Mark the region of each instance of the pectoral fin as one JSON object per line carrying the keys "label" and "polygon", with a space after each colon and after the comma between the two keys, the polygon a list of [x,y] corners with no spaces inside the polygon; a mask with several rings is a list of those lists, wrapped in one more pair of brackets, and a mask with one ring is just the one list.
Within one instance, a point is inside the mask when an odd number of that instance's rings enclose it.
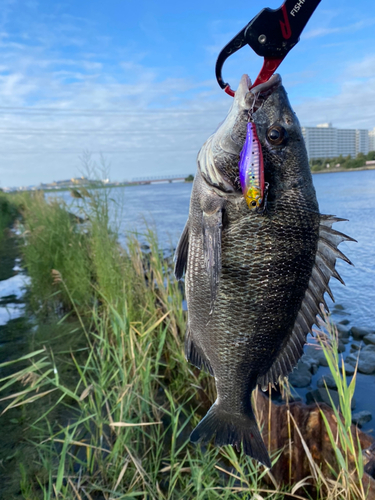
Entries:
{"label": "pectoral fin", "polygon": [[209,214],[203,211],[203,232],[204,258],[205,266],[209,277],[211,296],[211,311],[213,310],[214,302],[216,298],[220,272],[221,270],[221,244],[223,220],[223,213],[222,206],[214,212]]}

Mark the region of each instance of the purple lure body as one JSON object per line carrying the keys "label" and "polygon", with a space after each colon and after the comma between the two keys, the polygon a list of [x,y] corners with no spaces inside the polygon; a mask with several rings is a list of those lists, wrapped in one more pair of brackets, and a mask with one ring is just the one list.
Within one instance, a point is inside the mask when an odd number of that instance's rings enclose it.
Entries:
{"label": "purple lure body", "polygon": [[264,170],[261,144],[257,136],[255,124],[250,121],[247,125],[247,132],[244,146],[240,154],[239,171],[240,182],[245,199],[250,209],[259,208],[263,202],[264,190]]}

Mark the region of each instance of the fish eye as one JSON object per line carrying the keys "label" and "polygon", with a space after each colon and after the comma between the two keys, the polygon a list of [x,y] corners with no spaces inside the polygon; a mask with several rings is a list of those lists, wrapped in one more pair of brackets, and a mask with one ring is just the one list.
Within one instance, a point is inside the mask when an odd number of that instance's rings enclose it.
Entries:
{"label": "fish eye", "polygon": [[282,143],[286,137],[286,132],[284,128],[280,126],[271,126],[267,131],[267,138],[270,144],[273,145],[278,145],[282,144]]}

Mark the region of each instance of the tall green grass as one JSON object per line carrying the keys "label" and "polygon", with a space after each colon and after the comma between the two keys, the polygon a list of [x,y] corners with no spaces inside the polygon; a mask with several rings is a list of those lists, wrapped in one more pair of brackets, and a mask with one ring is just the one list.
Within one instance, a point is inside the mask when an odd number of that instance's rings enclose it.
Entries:
{"label": "tall green grass", "polygon": [[15,199],[8,195],[0,192],[0,244],[4,237],[4,232],[14,221],[18,214],[18,207]]}
{"label": "tall green grass", "polygon": [[[15,388],[6,412],[18,405],[26,406],[36,401],[46,401],[45,408],[33,425],[33,447],[38,452],[37,471],[21,464],[23,497],[29,499],[166,499],[257,499],[312,498],[303,489],[306,481],[286,489],[276,483],[271,473],[248,457],[238,454],[229,446],[218,449],[211,446],[195,447],[189,444],[189,434],[215,398],[215,386],[211,377],[188,364],[184,358],[183,345],[186,317],[182,309],[182,291],[173,276],[171,260],[163,257],[154,232],[148,229],[141,237],[148,241],[149,253],[142,253],[139,235],[129,235],[126,250],[119,248],[116,231],[109,222],[109,196],[83,192],[79,193],[84,223],[78,223],[68,212],[68,207],[62,201],[46,200],[40,195],[30,197],[24,207],[24,259],[32,281],[31,289],[35,307],[49,307],[52,312],[59,303],[79,320],[86,347],[74,350],[65,345],[52,351],[45,343],[18,362],[12,362],[13,373],[0,380],[1,390]],[[320,476],[315,474],[316,499],[366,498],[356,495],[350,480],[353,471],[349,470],[346,484],[354,496],[344,496],[333,486],[339,479],[322,483]],[[63,418],[56,421],[50,417],[57,408],[63,408]],[[63,364],[69,364],[69,379],[64,375]],[[343,444],[348,450],[352,442],[344,439]],[[333,370],[338,366],[338,359],[332,358]],[[74,324],[73,336],[79,334]]]}
{"label": "tall green grass", "polygon": [[334,324],[330,323],[329,318],[325,317],[324,325],[328,332],[328,337],[324,335],[318,335],[318,340],[324,353],[327,363],[338,390],[340,412],[333,402],[328,390],[327,390],[337,423],[337,430],[336,435],[333,434],[324,412],[321,412],[329,438],[332,446],[335,451],[336,458],[339,465],[339,471],[330,465],[331,473],[347,496],[343,497],[348,499],[353,498],[363,499],[367,498],[366,490],[363,483],[364,469],[363,459],[361,445],[358,436],[352,429],[352,418],[351,407],[355,389],[357,370],[356,366],[352,380],[348,383],[346,375],[344,359],[340,359],[338,352],[338,334]]}
{"label": "tall green grass", "polygon": [[50,311],[59,308],[66,312],[75,309],[82,314],[93,306],[94,302],[100,299],[98,292],[102,293],[110,300],[118,300],[124,291],[126,259],[122,258],[122,251],[118,243],[116,233],[109,224],[107,192],[95,190],[90,194],[84,188],[80,197],[84,201],[78,206],[69,206],[62,199],[54,198],[45,199],[44,193],[38,192],[24,199],[23,211],[23,236],[25,240],[24,255],[28,273],[31,278],[31,289],[34,308]]}

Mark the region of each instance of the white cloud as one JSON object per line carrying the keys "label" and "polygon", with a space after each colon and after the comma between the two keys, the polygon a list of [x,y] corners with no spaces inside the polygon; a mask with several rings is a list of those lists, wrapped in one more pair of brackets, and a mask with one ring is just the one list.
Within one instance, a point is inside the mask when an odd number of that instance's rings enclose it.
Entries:
{"label": "white cloud", "polygon": [[106,60],[80,59],[70,60],[55,54],[53,58],[44,46],[27,49],[8,45],[0,79],[0,147],[2,151],[2,161],[0,167],[1,186],[34,184],[77,175],[80,166],[78,158],[83,150],[102,152],[111,164],[111,177],[120,180],[141,175],[168,173],[194,173],[196,152],[221,119],[230,101],[220,95],[222,112],[216,112],[216,100],[212,82],[195,82],[180,78],[160,78],[160,70],[149,68],[136,61],[120,61],[114,71]]}
{"label": "white cloud", "polygon": [[307,40],[307,39],[326,36],[327,35],[340,33],[341,34],[349,33],[353,33],[366,28],[373,26],[375,23],[375,18],[368,18],[345,26],[329,27],[321,27],[309,30],[302,37]]}
{"label": "white cloud", "polygon": [[314,125],[324,122],[331,122],[336,126],[340,128],[355,128],[372,129],[375,125],[375,56],[368,56],[360,61],[349,63],[341,75],[338,75],[339,91],[332,95],[325,97],[318,97],[306,99],[300,102],[294,107],[301,123],[307,125]]}
{"label": "white cloud", "polygon": [[[131,55],[134,47],[113,48],[110,38],[96,34],[97,45],[92,46],[91,39],[84,37],[71,17],[54,18],[53,29],[49,25],[49,19],[40,20],[30,31],[22,31],[22,36],[9,35],[5,15],[0,31],[4,33],[0,38],[2,57],[0,72],[0,186],[36,184],[78,175],[80,166],[79,157],[84,150],[103,153],[111,165],[111,178],[116,180],[162,173],[182,174],[195,172],[197,152],[209,135],[224,118],[231,103],[230,98],[219,91],[214,79],[206,81],[174,77],[173,70],[165,73],[162,68],[145,64],[147,54],[138,51]],[[330,120],[335,126],[374,128],[375,90],[375,57],[371,56],[347,66],[337,81],[338,91],[330,96],[299,99],[295,108],[302,124],[311,125]],[[235,89],[238,67],[260,69],[261,61],[247,47],[225,63],[223,75]],[[287,90],[292,88],[295,93],[309,81],[320,78],[316,67],[285,75],[284,81]],[[212,45],[205,48],[205,55],[212,65],[213,58],[230,38],[215,35],[216,28],[213,23]],[[67,44],[75,55],[68,55],[63,49]],[[8,13],[14,4],[8,3]]]}

